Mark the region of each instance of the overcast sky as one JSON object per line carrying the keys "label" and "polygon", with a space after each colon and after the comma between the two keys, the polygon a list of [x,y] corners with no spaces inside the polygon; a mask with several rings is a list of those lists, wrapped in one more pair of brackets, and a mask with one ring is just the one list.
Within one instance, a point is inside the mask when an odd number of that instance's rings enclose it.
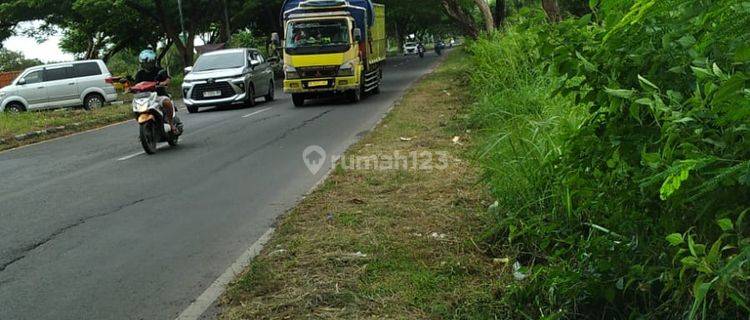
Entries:
{"label": "overcast sky", "polygon": [[21,52],[28,58],[35,58],[40,60],[43,62],[60,62],[69,61],[74,59],[73,55],[65,53],[59,48],[60,35],[51,37],[45,42],[41,43],[37,43],[36,39],[20,36],[16,36],[9,38],[2,43],[4,47],[9,50]]}
{"label": "overcast sky", "polygon": [[[23,36],[16,36],[9,38],[3,42],[3,47],[9,50],[21,52],[28,58],[35,58],[45,62],[63,62],[73,60],[75,56],[63,52],[58,46],[62,35],[58,34],[48,38],[44,43],[38,43],[34,38]],[[19,24],[15,30],[20,33],[23,30],[37,28],[43,23],[39,21],[33,22],[24,22]]]}

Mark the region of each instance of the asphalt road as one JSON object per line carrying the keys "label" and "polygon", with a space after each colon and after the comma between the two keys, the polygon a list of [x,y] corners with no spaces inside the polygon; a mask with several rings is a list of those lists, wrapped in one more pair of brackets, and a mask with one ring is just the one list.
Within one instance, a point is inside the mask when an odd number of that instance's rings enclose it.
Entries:
{"label": "asphalt road", "polygon": [[326,170],[312,175],[302,160],[303,149],[311,145],[320,145],[330,154],[339,154],[374,126],[412,83],[437,62],[433,53],[424,59],[399,57],[390,59],[386,68],[382,93],[354,105],[323,100],[304,108],[294,108],[288,95],[277,93],[277,102],[259,104],[253,109],[228,108],[181,115],[187,129],[178,148],[164,148],[155,156],[144,155],[137,139],[137,128],[133,121],[98,130],[0,153],[0,320],[30,319],[174,319],[253,243],[322,178]]}

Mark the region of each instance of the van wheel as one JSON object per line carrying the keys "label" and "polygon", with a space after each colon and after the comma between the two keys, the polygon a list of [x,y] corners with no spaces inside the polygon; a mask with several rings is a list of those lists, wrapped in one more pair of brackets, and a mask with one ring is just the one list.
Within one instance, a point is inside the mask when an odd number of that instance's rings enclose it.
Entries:
{"label": "van wheel", "polygon": [[305,95],[300,93],[296,93],[298,94],[292,94],[292,97],[293,103],[295,106],[296,107],[303,107],[305,103]]}
{"label": "van wheel", "polygon": [[269,84],[269,89],[267,95],[263,98],[265,98],[265,102],[270,102],[274,101],[275,97],[275,91],[274,82],[271,80]]}
{"label": "van wheel", "polygon": [[188,111],[188,113],[197,113],[199,112],[199,108],[198,107],[186,105],[186,107]]}
{"label": "van wheel", "polygon": [[18,113],[23,112],[25,111],[25,107],[20,103],[16,102],[11,102],[13,103],[10,103],[6,106],[5,111],[9,113]]}
{"label": "van wheel", "polygon": [[99,94],[94,93],[87,95],[84,100],[84,109],[88,110],[92,110],[100,108],[104,106],[104,98]]}

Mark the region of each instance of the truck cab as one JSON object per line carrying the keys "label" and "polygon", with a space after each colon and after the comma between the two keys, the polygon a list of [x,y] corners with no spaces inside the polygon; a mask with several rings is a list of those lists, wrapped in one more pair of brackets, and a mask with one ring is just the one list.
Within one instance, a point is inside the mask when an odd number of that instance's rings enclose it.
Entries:
{"label": "truck cab", "polygon": [[[284,64],[284,91],[292,95],[295,106],[303,106],[306,99],[327,95],[346,95],[352,103],[359,101],[364,93],[378,92],[382,73],[381,66],[385,56],[384,7],[377,9],[367,0],[355,0],[364,3],[367,7],[361,6],[348,0],[286,0],[282,14],[284,36],[282,48]],[[380,26],[383,30],[374,30],[376,18],[369,19],[367,14],[376,14],[376,10],[381,13]],[[274,42],[280,42],[278,35],[274,35]]]}

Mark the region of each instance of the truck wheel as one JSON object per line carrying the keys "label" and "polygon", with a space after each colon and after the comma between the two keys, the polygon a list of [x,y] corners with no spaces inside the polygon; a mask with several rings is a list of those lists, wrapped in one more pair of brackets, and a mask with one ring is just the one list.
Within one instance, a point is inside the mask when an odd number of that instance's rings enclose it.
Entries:
{"label": "truck wheel", "polygon": [[292,94],[292,97],[293,103],[295,106],[296,107],[303,107],[305,103],[305,95],[303,94],[298,94],[300,93],[296,94]]}
{"label": "truck wheel", "polygon": [[362,97],[362,91],[359,89],[355,89],[357,90],[351,90],[349,93],[349,101],[353,103],[357,103],[357,102],[361,101]]}

